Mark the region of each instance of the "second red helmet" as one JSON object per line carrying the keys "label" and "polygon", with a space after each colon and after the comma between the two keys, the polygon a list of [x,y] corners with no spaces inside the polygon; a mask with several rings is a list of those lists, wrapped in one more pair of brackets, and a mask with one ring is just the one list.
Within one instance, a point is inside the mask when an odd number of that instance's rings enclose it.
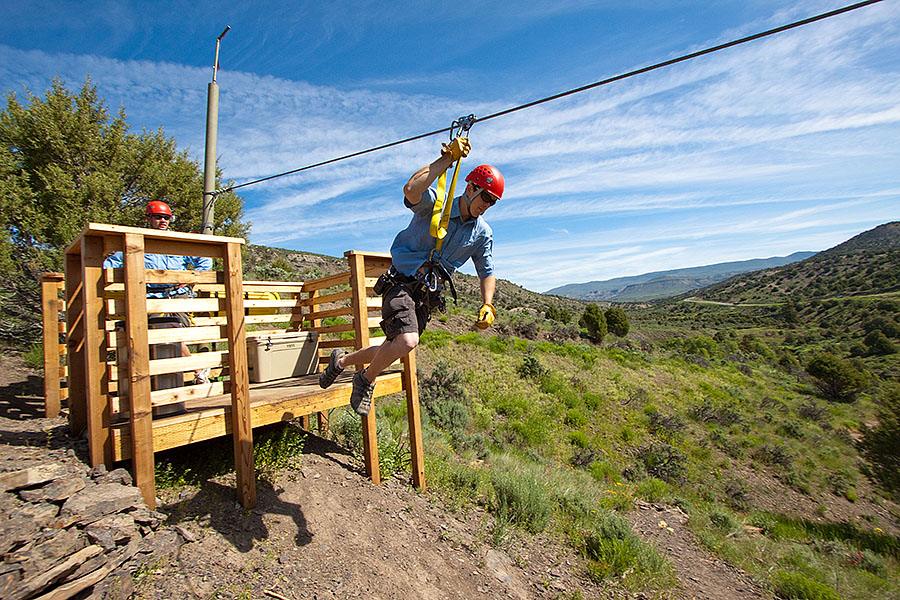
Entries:
{"label": "second red helmet", "polygon": [[173,215],[172,211],[170,207],[166,202],[160,201],[152,201],[147,204],[146,210],[146,215],[157,214],[167,215],[171,217]]}
{"label": "second red helmet", "polygon": [[490,165],[480,165],[471,171],[465,180],[478,186],[486,190],[498,198],[501,198],[504,190],[504,179],[499,170]]}

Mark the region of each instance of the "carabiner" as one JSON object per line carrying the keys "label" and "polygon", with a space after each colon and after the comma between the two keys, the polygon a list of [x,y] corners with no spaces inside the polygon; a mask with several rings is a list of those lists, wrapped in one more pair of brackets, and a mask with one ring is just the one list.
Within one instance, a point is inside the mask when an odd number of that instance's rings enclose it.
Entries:
{"label": "carabiner", "polygon": [[452,122],[450,129],[450,139],[451,141],[460,136],[466,135],[477,120],[474,114],[470,114],[467,116],[462,116]]}

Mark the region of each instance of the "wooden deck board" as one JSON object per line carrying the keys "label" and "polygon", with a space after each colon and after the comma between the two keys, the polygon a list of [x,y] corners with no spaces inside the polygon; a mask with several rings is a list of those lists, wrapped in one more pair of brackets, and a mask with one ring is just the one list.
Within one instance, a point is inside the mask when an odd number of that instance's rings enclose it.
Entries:
{"label": "wooden deck board", "polygon": [[[348,404],[351,391],[354,372],[348,371],[340,376],[330,388],[324,390],[319,387],[317,374],[250,385],[250,400],[251,422],[254,428],[311,414]],[[156,452],[231,434],[231,403],[230,394],[222,394],[214,396],[186,400],[185,405],[187,412],[153,419],[153,447]],[[113,450],[115,461],[125,460],[131,457],[131,444],[127,420],[112,425]],[[378,397],[402,391],[402,371],[388,371],[378,376],[374,396]]]}

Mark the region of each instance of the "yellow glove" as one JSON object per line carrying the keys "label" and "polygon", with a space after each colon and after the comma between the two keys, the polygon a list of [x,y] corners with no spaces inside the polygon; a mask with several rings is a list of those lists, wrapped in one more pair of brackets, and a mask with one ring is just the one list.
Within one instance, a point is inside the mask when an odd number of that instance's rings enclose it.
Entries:
{"label": "yellow glove", "polygon": [[449,146],[446,144],[442,144],[441,155],[450,156],[454,162],[467,156],[471,148],[467,137],[457,137],[451,142]]}
{"label": "yellow glove", "polygon": [[487,329],[493,322],[496,315],[496,311],[492,304],[484,303],[481,307],[478,314],[478,319],[475,324],[479,329]]}

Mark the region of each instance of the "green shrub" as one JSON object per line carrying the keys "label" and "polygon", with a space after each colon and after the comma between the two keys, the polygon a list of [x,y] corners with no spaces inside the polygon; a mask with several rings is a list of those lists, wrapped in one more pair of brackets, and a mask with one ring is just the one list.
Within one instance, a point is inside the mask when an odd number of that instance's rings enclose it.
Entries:
{"label": "green shrub", "polygon": [[569,443],[578,448],[588,448],[589,442],[586,434],[583,431],[577,430],[569,433]]}
{"label": "green shrub", "polygon": [[603,311],[597,303],[592,303],[587,305],[583,314],[579,321],[579,325],[587,330],[588,336],[590,339],[598,343],[602,342],[608,330],[606,320]]}
{"label": "green shrub", "polygon": [[890,382],[882,385],[875,397],[878,408],[877,417],[878,424],[873,428],[865,430],[863,445],[865,457],[871,462],[873,474],[878,481],[887,489],[896,493],[900,491],[900,383]]}
{"label": "green shrub", "polygon": [[538,381],[542,379],[548,374],[548,370],[542,366],[538,359],[533,354],[525,354],[522,361],[516,368],[517,373],[523,378]]}
{"label": "green shrub", "polygon": [[639,448],[637,454],[638,459],[642,462],[644,468],[648,474],[670,483],[680,481],[683,477],[686,469],[687,457],[676,448],[666,443],[656,443]]}
{"label": "green shrub", "polygon": [[579,411],[573,408],[567,410],[564,422],[568,425],[576,427],[579,427],[587,423],[586,417]]}
{"label": "green shrub", "polygon": [[432,424],[453,436],[457,436],[462,433],[469,421],[468,402],[468,395],[461,376],[457,371],[451,370],[449,363],[439,359],[431,375],[420,381],[420,396],[427,415]]}
{"label": "green shrub", "polygon": [[621,476],[618,470],[611,464],[607,462],[598,460],[592,463],[590,469],[591,474],[594,479],[610,483],[621,483]]}
{"label": "green shrub", "polygon": [[829,586],[810,579],[799,573],[795,573],[782,570],[778,570],[773,573],[770,580],[776,595],[787,600],[841,600],[840,596]]}
{"label": "green shrub", "polygon": [[649,502],[660,502],[669,494],[670,488],[668,484],[658,478],[652,477],[638,483],[636,490],[638,496]]}
{"label": "green shrub", "polygon": [[26,366],[35,369],[42,369],[44,365],[43,352],[43,345],[39,343],[37,344],[32,344],[27,351],[22,354],[22,358]]}
{"label": "green shrub", "polygon": [[256,469],[262,474],[271,476],[276,471],[290,466],[294,458],[301,455],[306,438],[306,432],[295,426],[287,424],[278,428],[262,430],[262,434],[254,440],[254,461]]}
{"label": "green shrub", "polygon": [[807,365],[806,371],[816,379],[816,385],[827,397],[842,401],[852,400],[858,392],[862,390],[867,384],[867,379],[866,375],[849,362],[845,361],[830,353],[824,352],[814,356]]}
{"label": "green shrub", "polygon": [[610,307],[604,314],[604,315],[609,332],[619,337],[625,337],[628,333],[630,328],[627,316],[623,309],[615,307]]}
{"label": "green shrub", "polygon": [[514,472],[496,468],[491,475],[491,481],[494,491],[493,509],[499,518],[503,521],[515,523],[532,533],[537,533],[543,530],[549,521],[552,510],[551,504],[545,495],[540,483],[532,474],[525,472]]}

